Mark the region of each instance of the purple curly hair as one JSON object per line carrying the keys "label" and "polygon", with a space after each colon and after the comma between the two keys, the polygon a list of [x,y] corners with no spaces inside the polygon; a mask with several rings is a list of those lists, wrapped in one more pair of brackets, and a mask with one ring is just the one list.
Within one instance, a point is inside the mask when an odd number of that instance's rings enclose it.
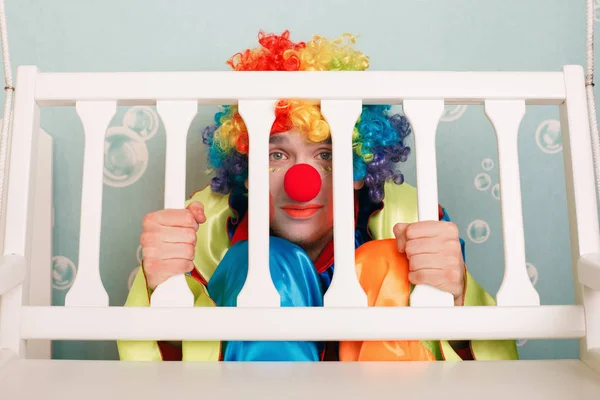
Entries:
{"label": "purple curly hair", "polygon": [[[358,181],[364,179],[365,185],[368,189],[370,199],[375,202],[381,202],[384,197],[384,183],[390,180],[399,185],[404,182],[404,175],[396,169],[397,164],[406,161],[411,151],[410,147],[405,145],[404,140],[411,132],[410,125],[405,117],[399,114],[388,114],[389,105],[365,105],[359,120],[356,124],[353,139],[353,146],[354,180]],[[236,189],[245,191],[245,181],[248,175],[248,157],[246,153],[232,148],[225,152],[216,142],[215,136],[223,122],[229,120],[221,118],[229,111],[217,114],[215,118],[218,122],[205,128],[203,132],[203,143],[209,147],[208,160],[209,167],[215,170],[216,175],[211,182],[211,188],[215,193],[227,194]]]}

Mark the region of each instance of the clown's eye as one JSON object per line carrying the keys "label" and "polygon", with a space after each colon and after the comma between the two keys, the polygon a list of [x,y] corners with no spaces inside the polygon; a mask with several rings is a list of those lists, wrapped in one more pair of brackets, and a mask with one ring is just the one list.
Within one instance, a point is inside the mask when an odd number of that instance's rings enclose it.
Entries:
{"label": "clown's eye", "polygon": [[280,152],[274,152],[270,154],[270,156],[271,160],[276,161],[280,161],[285,159],[285,157],[284,153]]}
{"label": "clown's eye", "polygon": [[323,152],[319,153],[318,157],[322,160],[327,161],[331,161],[332,157],[332,153],[327,151],[328,152]]}

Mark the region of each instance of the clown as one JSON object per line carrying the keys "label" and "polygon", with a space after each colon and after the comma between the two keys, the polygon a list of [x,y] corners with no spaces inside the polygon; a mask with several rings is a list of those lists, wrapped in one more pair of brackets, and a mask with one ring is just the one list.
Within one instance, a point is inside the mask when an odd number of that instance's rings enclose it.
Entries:
{"label": "clown", "polygon": [[[475,281],[466,268],[464,242],[443,208],[439,206],[439,221],[418,221],[415,188],[407,184],[397,166],[408,159],[411,150],[404,144],[411,127],[402,115],[392,113],[389,106],[365,105],[354,129],[353,142],[356,270],[370,306],[407,306],[414,284],[427,284],[453,294],[456,306],[486,306],[495,304],[493,298]],[[227,106],[213,118],[215,123],[202,133],[208,149],[208,165],[216,174],[208,187],[193,194],[183,210],[161,210],[145,216],[141,239],[143,260],[125,305],[148,307],[151,292],[170,276],[185,273],[197,307],[234,306],[247,274],[248,262],[248,217],[247,212],[248,132],[236,106]],[[334,272],[333,233],[332,147],[329,127],[317,104],[289,99],[277,101],[269,145],[270,230],[270,272],[283,306],[321,306]],[[459,342],[437,341],[352,342],[204,342],[118,341],[119,354],[122,360],[251,360],[262,361],[279,360],[296,361],[517,359],[516,342],[508,340]],[[365,70],[369,65],[368,57],[354,48],[354,37],[348,34],[332,41],[315,35],[310,42],[292,42],[287,31],[280,35],[260,33],[258,47],[234,55],[227,63],[236,71],[318,71]]]}

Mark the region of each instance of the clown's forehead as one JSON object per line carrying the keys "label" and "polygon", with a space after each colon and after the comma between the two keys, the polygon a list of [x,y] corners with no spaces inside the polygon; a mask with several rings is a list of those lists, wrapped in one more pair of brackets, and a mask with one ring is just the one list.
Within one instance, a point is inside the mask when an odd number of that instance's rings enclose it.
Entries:
{"label": "clown's forehead", "polygon": [[305,135],[303,135],[298,131],[294,129],[289,131],[277,133],[273,133],[270,135],[269,142],[271,144],[286,144],[292,141],[292,136],[301,136],[304,138],[303,142],[308,145],[315,144],[322,144],[331,145],[332,143],[331,136],[329,136],[324,140],[320,142],[315,142],[311,140]]}

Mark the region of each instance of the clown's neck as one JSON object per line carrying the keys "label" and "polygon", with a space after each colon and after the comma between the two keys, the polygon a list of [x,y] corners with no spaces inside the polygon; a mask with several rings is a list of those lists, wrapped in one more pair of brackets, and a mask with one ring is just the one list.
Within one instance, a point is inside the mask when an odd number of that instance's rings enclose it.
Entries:
{"label": "clown's neck", "polygon": [[320,239],[314,242],[309,244],[305,244],[301,245],[302,248],[313,262],[314,264],[319,257],[322,253],[325,248],[329,243],[329,242],[333,240],[333,231],[332,231],[325,235]]}

